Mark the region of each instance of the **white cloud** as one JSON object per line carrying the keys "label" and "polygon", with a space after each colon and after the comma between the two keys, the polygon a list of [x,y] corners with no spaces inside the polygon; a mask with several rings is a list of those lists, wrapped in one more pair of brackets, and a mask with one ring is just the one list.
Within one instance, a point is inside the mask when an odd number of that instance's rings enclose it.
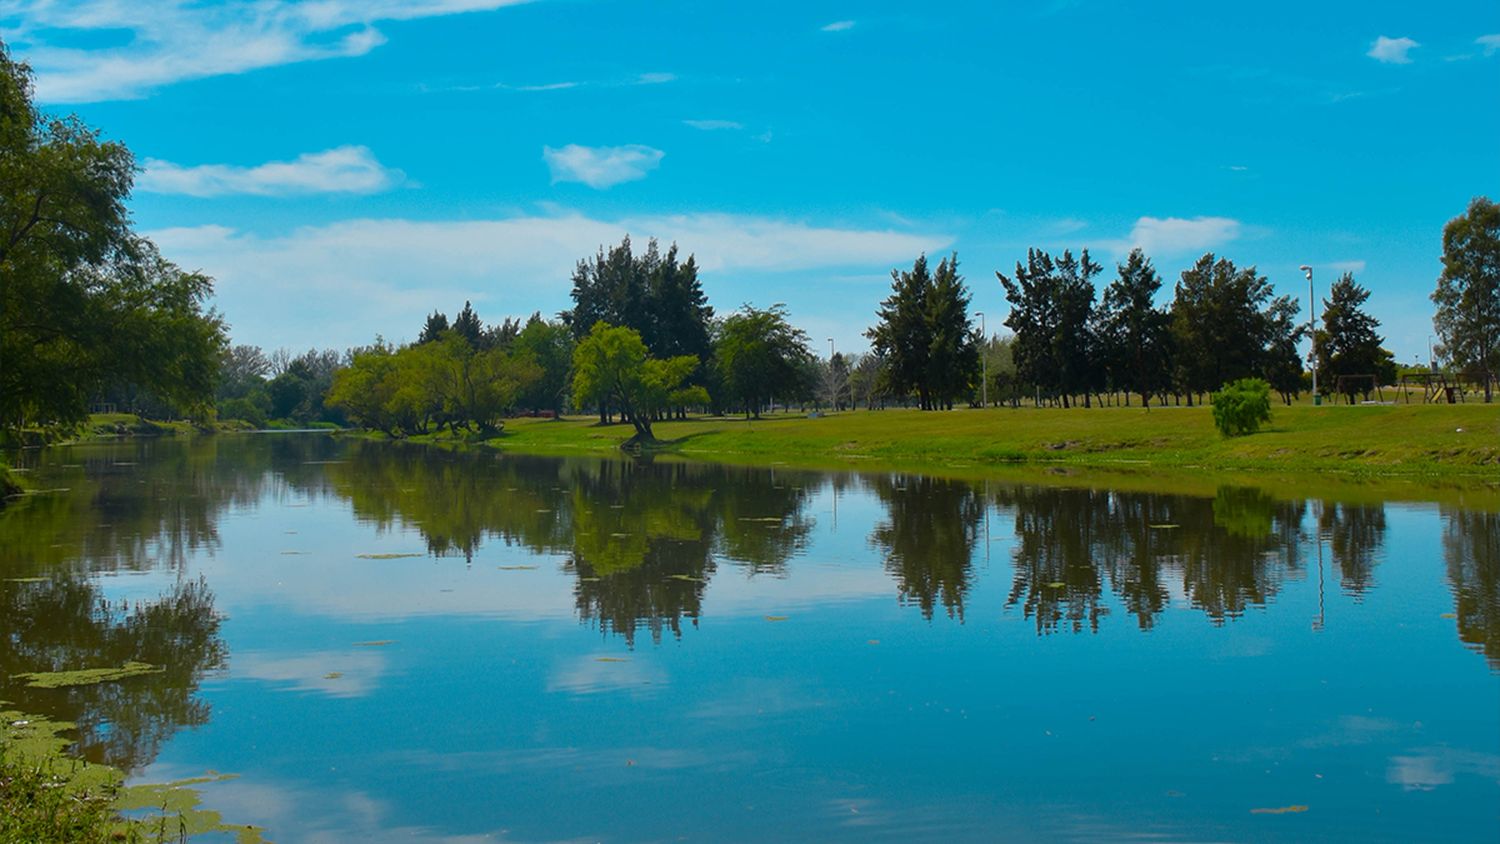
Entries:
{"label": "white cloud", "polygon": [[634,81],[634,84],[643,85],[649,85],[669,83],[677,79],[676,74],[664,72],[649,72],[638,75]]}
{"label": "white cloud", "polygon": [[1337,273],[1342,273],[1346,272],[1358,274],[1363,272],[1367,266],[1367,262],[1363,260],[1348,260],[1333,262],[1327,265],[1329,269]]}
{"label": "white cloud", "polygon": [[840,20],[824,25],[819,30],[823,32],[840,32],[852,29],[856,23],[854,20]]}
{"label": "white cloud", "polygon": [[1483,47],[1485,56],[1489,56],[1494,54],[1500,50],[1500,33],[1485,35],[1475,39],[1475,43]]}
{"label": "white cloud", "polygon": [[366,146],[343,146],[321,152],[304,154],[292,161],[270,162],[252,167],[217,164],[186,166],[155,159],[146,159],[144,171],[136,183],[137,189],[147,192],[208,197],[235,194],[266,196],[324,193],[346,193],[367,194],[387,190],[405,180],[401,171],[384,167]]}
{"label": "white cloud", "polygon": [[[376,23],[497,9],[526,0],[261,0],[255,3],[205,4],[188,0],[149,3],[114,0],[17,0],[6,4],[7,18],[17,22],[0,31],[0,36],[36,70],[36,99],[48,103],[76,103],[139,97],[160,86],[186,80],[237,73],[296,62],[362,55],[385,43],[385,36],[374,27]],[[121,46],[91,50],[67,45],[83,34],[109,30],[127,30],[131,37]]]}
{"label": "white cloud", "polygon": [[701,120],[684,120],[683,123],[688,126],[697,129],[705,131],[724,130],[736,130],[743,129],[743,125],[738,122],[726,120],[710,119],[703,119]]}
{"label": "white cloud", "polygon": [[1419,47],[1419,43],[1408,37],[1390,38],[1382,35],[1377,38],[1366,55],[1382,63],[1399,64],[1408,64],[1412,61],[1408,53],[1413,49]]}
{"label": "white cloud", "polygon": [[[833,268],[881,273],[923,251],[933,255],[952,245],[952,236],[885,229],[840,228],[772,218],[711,213],[640,216],[605,221],[569,211],[547,216],[519,216],[492,220],[426,222],[401,219],[355,219],[264,238],[218,225],[168,229],[148,233],[168,257],[186,267],[203,271],[216,278],[215,304],[233,324],[236,341],[272,347],[346,346],[370,342],[378,332],[393,340],[412,339],[422,314],[471,299],[488,319],[539,310],[549,315],[567,307],[570,272],[577,259],[632,233],[640,242],[651,235],[695,254],[709,280],[711,296],[726,308],[756,297],[767,274],[796,273]],[[317,315],[340,313],[335,326]],[[795,295],[784,297],[796,313],[800,303]]]}
{"label": "white cloud", "polygon": [[1239,237],[1241,233],[1241,223],[1233,219],[1220,217],[1162,218],[1143,216],[1135,222],[1128,239],[1128,247],[1139,247],[1150,255],[1172,255],[1212,250]]}
{"label": "white cloud", "polygon": [[553,182],[580,182],[596,189],[605,189],[620,183],[642,179],[659,165],[664,153],[660,150],[641,145],[629,145],[614,147],[589,147],[573,144],[560,148],[544,147],[543,157],[550,169]]}

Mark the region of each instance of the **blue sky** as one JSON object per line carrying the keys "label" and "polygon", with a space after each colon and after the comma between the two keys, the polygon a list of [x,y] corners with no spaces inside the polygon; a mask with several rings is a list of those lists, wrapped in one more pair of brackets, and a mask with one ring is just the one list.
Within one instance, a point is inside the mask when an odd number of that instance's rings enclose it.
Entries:
{"label": "blue sky", "polygon": [[0,0],[0,37],[35,68],[38,99],[128,143],[143,166],[132,203],[137,222],[176,262],[217,278],[216,302],[240,342],[297,349],[413,339],[425,313],[473,302],[485,320],[566,308],[572,264],[625,234],[673,240],[699,257],[708,296],[719,311],[783,301],[821,349],[859,350],[893,269],[921,253],[955,251],[991,331],[1009,312],[993,271],[1012,268],[1028,246],[1088,248],[1110,268],[1134,244],[1144,246],[1170,284],[1204,250],[1257,266],[1281,291],[1307,295],[1298,264],[1313,264],[1320,289],[1346,268],[1373,292],[1370,304],[1400,361],[1425,358],[1442,225],[1478,194],[1500,199],[1500,6],[1486,2],[1135,3],[1082,0],[1030,3],[751,3],[451,0],[276,0],[226,4],[132,0]]}

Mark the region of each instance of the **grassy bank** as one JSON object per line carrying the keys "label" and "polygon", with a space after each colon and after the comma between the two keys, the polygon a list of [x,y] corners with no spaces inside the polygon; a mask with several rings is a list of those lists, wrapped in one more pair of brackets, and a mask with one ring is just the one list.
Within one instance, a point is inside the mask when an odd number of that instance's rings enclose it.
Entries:
{"label": "grassy bank", "polygon": [[[811,418],[800,415],[773,416],[752,422],[739,418],[701,418],[655,425],[662,452],[692,458],[744,463],[782,463],[811,467],[966,469],[1020,465],[1248,472],[1335,473],[1359,476],[1484,477],[1500,476],[1500,405],[1303,406],[1276,407],[1270,427],[1252,436],[1225,439],[1215,431],[1208,408],[974,409],[924,413],[910,410],[852,411]],[[560,454],[615,451],[632,433],[629,425],[600,426],[594,418],[557,420],[513,419],[490,444],[518,452]]]}

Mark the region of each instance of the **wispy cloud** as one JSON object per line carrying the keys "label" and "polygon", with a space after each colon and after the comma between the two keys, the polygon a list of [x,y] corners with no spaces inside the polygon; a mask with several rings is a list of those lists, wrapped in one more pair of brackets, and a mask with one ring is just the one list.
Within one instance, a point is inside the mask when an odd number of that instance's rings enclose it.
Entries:
{"label": "wispy cloud", "polygon": [[[526,0],[263,0],[253,3],[206,4],[182,0],[154,3],[111,0],[15,0],[5,5],[11,25],[0,29],[0,36],[35,69],[37,100],[49,103],[77,103],[140,97],[161,86],[185,80],[240,73],[290,63],[363,55],[385,43],[386,37],[374,27],[378,23],[498,9]],[[114,30],[131,34],[123,46],[95,50],[70,46],[81,34]]]}
{"label": "wispy cloud", "polygon": [[[1212,250],[1239,238],[1242,228],[1240,221],[1224,217],[1164,218],[1142,216],[1136,221],[1124,246],[1128,248],[1140,248],[1150,255],[1178,255]],[[1119,251],[1122,244],[1110,244]]]}
{"label": "wispy cloud", "polygon": [[324,193],[368,194],[387,190],[405,181],[404,172],[382,166],[368,147],[361,146],[343,146],[321,152],[303,154],[292,161],[270,162],[251,167],[217,164],[187,166],[155,159],[146,159],[144,171],[136,183],[136,188],[145,192],[210,197],[235,194],[263,196],[277,196]]}
{"label": "wispy cloud", "polygon": [[[551,215],[463,221],[420,221],[404,219],[354,219],[265,237],[214,224],[147,232],[172,260],[216,277],[215,305],[233,321],[237,341],[272,346],[344,346],[369,342],[378,331],[391,339],[411,338],[422,315],[438,305],[471,299],[485,312],[485,302],[500,302],[508,313],[555,312],[567,306],[570,272],[577,259],[630,233],[639,239],[654,236],[693,252],[704,272],[714,274],[713,295],[727,304],[754,300],[768,275],[829,270],[880,274],[920,253],[937,254],[953,245],[953,235],[900,229],[844,227],[768,217],[706,213],[633,216],[606,220],[565,210]],[[289,317],[281,304],[294,298],[300,303],[299,314],[343,313],[336,328],[312,318]],[[786,301],[795,312],[808,307],[792,295]]]}
{"label": "wispy cloud", "polygon": [[1409,55],[1410,51],[1421,45],[1409,37],[1392,38],[1382,35],[1375,40],[1366,55],[1382,63],[1395,64],[1409,64],[1412,60]]}
{"label": "wispy cloud", "polygon": [[1493,55],[1500,50],[1500,33],[1481,36],[1475,40],[1475,44],[1482,46],[1485,57]]}
{"label": "wispy cloud", "polygon": [[570,144],[560,148],[544,147],[543,157],[550,169],[553,182],[579,182],[596,189],[606,189],[616,184],[643,179],[651,171],[658,167],[665,153],[661,150],[641,145],[630,145],[610,147],[589,147],[576,144]]}
{"label": "wispy cloud", "polygon": [[853,28],[857,23],[853,20],[840,20],[832,22],[820,27],[820,31],[825,32],[840,32],[847,31]]}
{"label": "wispy cloud", "polygon": [[701,119],[697,120],[684,120],[683,123],[689,127],[705,131],[726,130],[738,130],[743,129],[743,125],[738,122],[726,120],[712,119]]}
{"label": "wispy cloud", "polygon": [[678,79],[677,74],[666,72],[649,72],[638,75],[633,84],[646,85],[663,84],[675,81]]}

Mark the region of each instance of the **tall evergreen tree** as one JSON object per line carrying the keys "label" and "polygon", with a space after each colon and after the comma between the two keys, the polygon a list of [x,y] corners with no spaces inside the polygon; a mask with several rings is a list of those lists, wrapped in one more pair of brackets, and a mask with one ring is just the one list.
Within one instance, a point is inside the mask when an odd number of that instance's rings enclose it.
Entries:
{"label": "tall evergreen tree", "polygon": [[925,379],[928,369],[930,347],[924,317],[928,294],[932,281],[925,255],[920,255],[910,271],[892,270],[892,294],[883,301],[878,312],[879,323],[864,333],[872,342],[873,352],[884,360],[885,388],[891,393],[907,395],[917,392],[923,409],[929,408],[929,396]]}
{"label": "tall evergreen tree", "polygon": [[1231,262],[1208,253],[1182,274],[1171,309],[1173,338],[1178,352],[1176,378],[1179,388],[1190,396],[1210,392],[1230,381],[1261,375],[1275,319],[1271,306],[1272,287],[1264,276],[1258,275],[1254,267],[1238,268]]}
{"label": "tall evergreen tree", "polygon": [[919,256],[910,271],[892,271],[892,294],[882,304],[878,314],[880,322],[866,332],[877,354],[887,359],[888,389],[897,394],[917,393],[921,409],[951,408],[955,399],[971,396],[977,384],[980,364],[978,338],[967,313],[971,297],[958,270],[957,254],[941,260],[934,273],[929,271],[926,256]]}
{"label": "tall evergreen tree", "polygon": [[1094,359],[1093,306],[1095,292],[1092,279],[1103,267],[1092,261],[1086,248],[1076,260],[1068,250],[1055,259],[1042,250],[1028,249],[1027,264],[1017,263],[1014,281],[997,272],[1012,309],[1004,324],[1016,334],[1014,353],[1020,378],[1058,397],[1064,406],[1070,406],[1073,396],[1083,394],[1086,406],[1090,403],[1090,392],[1101,385]]}
{"label": "tall evergreen tree", "polygon": [[1053,287],[1054,266],[1050,255],[1039,249],[1028,249],[1026,264],[1017,263],[1013,280],[996,271],[996,275],[1005,290],[1011,309],[1004,323],[1014,334],[1012,353],[1019,381],[1035,386],[1039,391],[1045,388],[1050,396],[1057,388],[1052,341],[1058,330],[1059,319]]}
{"label": "tall evergreen tree", "polygon": [[1151,262],[1140,249],[1133,249],[1124,264],[1117,265],[1118,278],[1105,289],[1098,317],[1098,335],[1100,358],[1112,387],[1140,394],[1142,405],[1149,407],[1150,397],[1169,387],[1168,354],[1170,314],[1154,305],[1154,301],[1162,282]]}
{"label": "tall evergreen tree", "polygon": [[447,315],[436,310],[427,317],[416,342],[420,344],[432,342],[439,340],[444,332],[448,331],[450,327]]}
{"label": "tall evergreen tree", "polygon": [[471,347],[478,348],[483,345],[484,326],[478,315],[474,310],[470,302],[466,300],[463,308],[454,319],[451,330],[464,339]]}
{"label": "tall evergreen tree", "polygon": [[[1324,300],[1323,327],[1317,346],[1318,365],[1325,377],[1325,392],[1332,393],[1337,388],[1339,376],[1377,376],[1390,355],[1381,348],[1383,338],[1375,332],[1380,323],[1362,309],[1371,292],[1356,283],[1352,274],[1346,272],[1330,287],[1330,297]],[[1369,393],[1366,386],[1346,380],[1342,392],[1352,405],[1356,393]]]}
{"label": "tall evergreen tree", "polygon": [[1432,297],[1437,309],[1433,322],[1441,341],[1441,354],[1471,378],[1483,382],[1486,402],[1493,401],[1493,381],[1500,373],[1500,206],[1484,197],[1475,197],[1465,213],[1450,221],[1443,230],[1443,269]]}

